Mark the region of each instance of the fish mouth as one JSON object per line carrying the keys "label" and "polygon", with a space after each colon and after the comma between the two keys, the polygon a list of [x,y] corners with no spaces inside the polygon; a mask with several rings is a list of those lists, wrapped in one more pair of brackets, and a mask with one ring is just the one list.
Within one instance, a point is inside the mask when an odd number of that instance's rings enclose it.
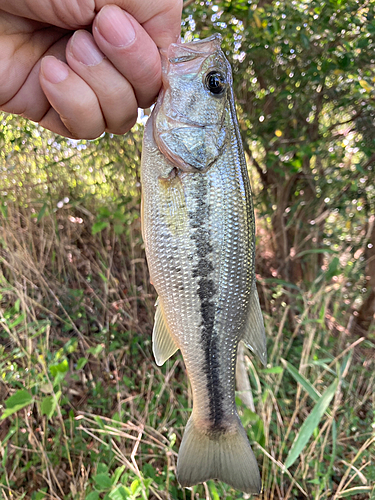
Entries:
{"label": "fish mouth", "polygon": [[166,49],[158,49],[161,57],[162,69],[163,88],[168,86],[168,81],[167,77],[171,65],[175,66],[175,70],[179,70],[179,66],[181,65],[181,72],[184,73],[188,70],[198,73],[204,60],[209,56],[221,51],[222,36],[218,33],[202,40],[197,39],[191,42],[183,43],[173,43]]}
{"label": "fish mouth", "polygon": [[178,112],[175,112],[173,118],[168,115],[168,123],[171,124],[171,129],[177,126],[180,128],[195,128],[204,129],[208,128],[221,127],[224,121],[222,120],[216,122],[204,123],[194,121],[183,115]]}
{"label": "fish mouth", "polygon": [[202,40],[197,39],[191,42],[181,43],[173,43],[166,49],[159,49],[161,57],[173,64],[183,63],[192,60],[196,58],[205,57],[221,49],[222,37],[218,32],[209,37]]}

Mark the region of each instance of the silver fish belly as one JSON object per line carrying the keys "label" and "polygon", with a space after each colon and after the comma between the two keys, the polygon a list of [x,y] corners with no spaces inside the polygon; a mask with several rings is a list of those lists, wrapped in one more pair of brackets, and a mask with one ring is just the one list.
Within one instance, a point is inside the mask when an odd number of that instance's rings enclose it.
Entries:
{"label": "silver fish belly", "polygon": [[221,36],[216,35],[205,40],[184,44],[172,44],[163,58],[163,89],[145,129],[142,158],[142,226],[151,280],[157,291],[158,298],[153,335],[153,348],[157,364],[162,365],[177,349],[181,350],[193,391],[193,409],[180,448],[177,467],[178,480],[182,486],[190,486],[212,478],[222,480],[236,488],[249,493],[260,493],[261,483],[257,463],[237,413],[235,402],[235,370],[238,344],[241,339],[266,363],[265,333],[255,283],[255,224],[250,185],[235,110],[230,66],[220,48]]}

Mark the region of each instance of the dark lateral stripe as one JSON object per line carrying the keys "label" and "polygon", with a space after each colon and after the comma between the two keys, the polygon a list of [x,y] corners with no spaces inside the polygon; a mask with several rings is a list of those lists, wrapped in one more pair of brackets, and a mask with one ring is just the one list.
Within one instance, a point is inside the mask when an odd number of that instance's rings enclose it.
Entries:
{"label": "dark lateral stripe", "polygon": [[191,237],[195,241],[196,250],[199,260],[196,268],[193,269],[193,277],[199,278],[198,283],[197,294],[200,300],[200,308],[202,320],[201,327],[201,344],[203,348],[205,356],[205,360],[203,371],[206,376],[209,407],[209,416],[213,430],[219,430],[222,426],[224,418],[223,397],[223,390],[220,378],[219,351],[217,333],[214,328],[215,320],[215,303],[213,299],[216,293],[215,284],[210,277],[214,270],[213,264],[208,256],[213,250],[210,240],[210,232],[205,228],[205,224],[209,219],[210,208],[206,201],[207,194],[206,177],[199,174],[195,176],[195,194],[197,209],[193,212],[189,212],[190,226],[193,231]]}

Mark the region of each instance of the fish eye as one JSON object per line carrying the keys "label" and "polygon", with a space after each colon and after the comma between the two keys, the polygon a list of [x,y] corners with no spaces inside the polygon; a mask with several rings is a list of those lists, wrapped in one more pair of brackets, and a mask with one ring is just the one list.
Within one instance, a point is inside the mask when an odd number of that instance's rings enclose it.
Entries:
{"label": "fish eye", "polygon": [[218,95],[223,94],[226,88],[226,82],[225,77],[221,72],[215,71],[211,71],[206,75],[205,80],[205,85],[207,89],[208,90],[213,94]]}

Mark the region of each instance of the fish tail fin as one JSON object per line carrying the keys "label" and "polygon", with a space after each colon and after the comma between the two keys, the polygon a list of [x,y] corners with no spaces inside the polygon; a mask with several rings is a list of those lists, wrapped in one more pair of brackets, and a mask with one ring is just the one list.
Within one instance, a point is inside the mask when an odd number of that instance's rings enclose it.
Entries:
{"label": "fish tail fin", "polygon": [[237,415],[234,424],[229,431],[218,430],[210,433],[200,431],[195,424],[191,416],[188,422],[179,451],[177,466],[177,477],[181,487],[188,487],[212,479],[218,479],[243,492],[255,494],[259,494],[261,490],[261,479],[257,463],[244,429]]}

